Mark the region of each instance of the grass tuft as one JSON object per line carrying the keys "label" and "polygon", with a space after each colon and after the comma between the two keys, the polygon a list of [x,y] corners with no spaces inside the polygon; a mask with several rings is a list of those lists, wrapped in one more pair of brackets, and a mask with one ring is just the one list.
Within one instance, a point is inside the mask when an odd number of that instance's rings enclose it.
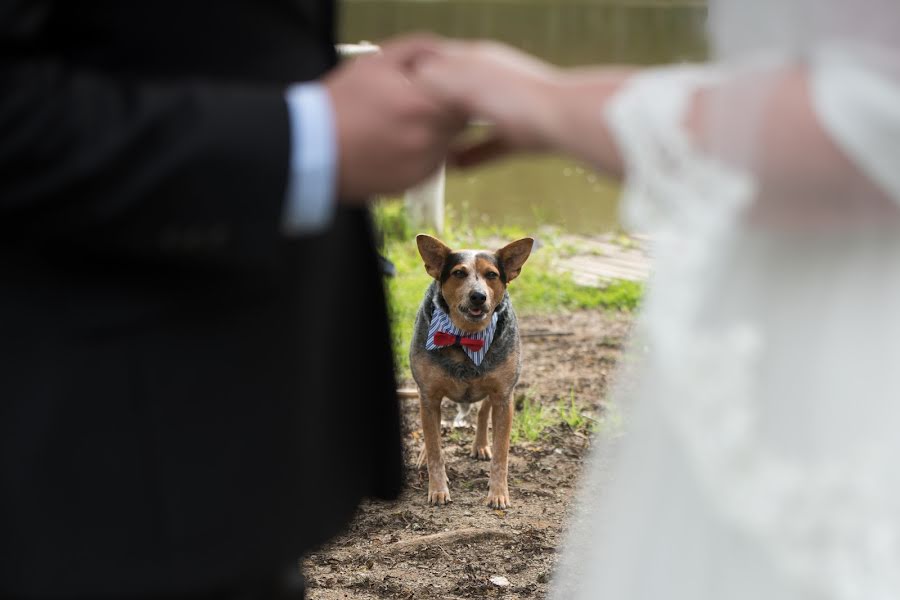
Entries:
{"label": "grass tuft", "polygon": [[554,424],[554,419],[550,410],[533,397],[532,392],[527,391],[516,404],[520,407],[514,414],[510,439],[511,443],[517,443],[521,441],[533,442],[538,440],[545,429]]}
{"label": "grass tuft", "polygon": [[575,398],[574,389],[570,388],[570,392],[568,402],[562,399],[559,400],[555,408],[561,422],[573,431],[583,431],[591,433],[595,430],[597,421],[584,415],[581,409],[577,404]]}

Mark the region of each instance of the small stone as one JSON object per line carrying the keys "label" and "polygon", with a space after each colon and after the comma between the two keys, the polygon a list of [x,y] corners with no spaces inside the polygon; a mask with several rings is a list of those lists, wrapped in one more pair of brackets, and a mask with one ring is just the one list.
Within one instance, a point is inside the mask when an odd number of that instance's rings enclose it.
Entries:
{"label": "small stone", "polygon": [[490,576],[490,582],[495,585],[499,587],[506,587],[510,586],[510,582],[506,577],[502,576]]}

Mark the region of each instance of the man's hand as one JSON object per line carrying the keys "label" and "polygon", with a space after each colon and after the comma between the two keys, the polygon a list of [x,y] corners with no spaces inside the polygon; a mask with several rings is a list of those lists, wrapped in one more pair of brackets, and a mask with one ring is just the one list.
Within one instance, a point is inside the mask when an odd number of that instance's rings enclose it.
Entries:
{"label": "man's hand", "polygon": [[338,196],[345,200],[361,200],[373,194],[399,192],[422,180],[434,171],[444,160],[450,142],[465,125],[465,120],[446,103],[441,102],[412,83],[407,76],[415,62],[434,48],[438,43],[434,37],[411,36],[392,40],[383,45],[380,54],[350,60],[323,80],[334,107],[338,148]]}

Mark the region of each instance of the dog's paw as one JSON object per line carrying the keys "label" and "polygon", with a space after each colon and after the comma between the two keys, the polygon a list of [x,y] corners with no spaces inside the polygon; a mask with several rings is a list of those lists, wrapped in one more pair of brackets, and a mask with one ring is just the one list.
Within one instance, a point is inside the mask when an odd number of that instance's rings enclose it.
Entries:
{"label": "dog's paw", "polygon": [[447,504],[451,502],[450,492],[445,488],[441,490],[429,490],[428,495],[428,501],[430,505],[436,505],[438,506]]}
{"label": "dog's paw", "polygon": [[511,507],[508,491],[505,491],[496,493],[492,491],[488,495],[486,502],[487,506],[496,509],[505,509]]}
{"label": "dog's paw", "polygon": [[471,458],[476,458],[480,460],[490,460],[492,457],[492,453],[489,445],[481,446],[474,443],[470,454]]}

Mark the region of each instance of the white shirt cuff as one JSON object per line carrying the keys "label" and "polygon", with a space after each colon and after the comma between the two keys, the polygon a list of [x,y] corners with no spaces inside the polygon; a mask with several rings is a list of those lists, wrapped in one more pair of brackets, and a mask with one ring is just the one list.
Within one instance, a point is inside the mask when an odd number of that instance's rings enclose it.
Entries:
{"label": "white shirt cuff", "polygon": [[284,233],[288,235],[296,235],[321,231],[329,225],[333,217],[335,206],[337,147],[333,109],[329,95],[323,85],[318,83],[305,83],[292,86],[285,92],[291,131],[291,145],[288,180],[282,226]]}

